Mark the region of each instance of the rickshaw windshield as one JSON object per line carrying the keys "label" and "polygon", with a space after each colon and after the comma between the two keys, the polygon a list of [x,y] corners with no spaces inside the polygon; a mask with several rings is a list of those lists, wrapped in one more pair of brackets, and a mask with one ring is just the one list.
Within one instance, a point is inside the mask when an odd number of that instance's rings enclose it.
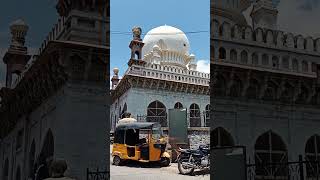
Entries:
{"label": "rickshaw windshield", "polygon": [[163,137],[163,131],[162,133],[161,125],[159,124],[155,124],[152,128],[152,139],[158,140],[159,139]]}

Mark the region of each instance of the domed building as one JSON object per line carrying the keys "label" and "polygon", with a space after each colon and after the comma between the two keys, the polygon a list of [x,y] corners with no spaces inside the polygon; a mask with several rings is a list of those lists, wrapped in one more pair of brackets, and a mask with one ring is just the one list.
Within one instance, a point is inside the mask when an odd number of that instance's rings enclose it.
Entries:
{"label": "domed building", "polygon": [[[320,115],[320,39],[282,31],[277,28],[278,11],[276,6],[279,1],[265,0],[254,0],[252,4],[247,0],[230,0],[228,1],[213,1],[211,9],[211,53],[212,91],[213,123],[211,137],[211,145],[216,147],[227,146],[244,146],[246,150],[247,163],[251,164],[247,172],[250,179],[270,179],[270,177],[276,177],[280,179],[292,179],[288,177],[304,176],[310,178],[319,176],[320,172],[312,171],[320,168],[316,165],[309,162],[319,160],[320,148],[320,123],[319,119]],[[250,6],[252,7],[251,16],[252,24],[246,23],[242,12]],[[304,168],[299,171],[292,169],[299,166]],[[273,164],[272,167],[265,164]],[[299,164],[299,160],[304,162]]]}
{"label": "domed building", "polygon": [[151,29],[141,40],[141,28],[137,27],[133,28],[133,40],[130,42],[131,56],[128,63],[129,66],[122,79],[119,79],[119,70],[115,67],[112,79],[112,88],[111,123],[112,131],[119,120],[125,112],[129,112],[139,121],[144,121],[159,122],[166,131],[168,128],[168,110],[174,108],[179,109],[186,108],[188,111],[188,121],[190,141],[192,145],[196,146],[200,143],[209,143],[209,128],[208,126],[210,118],[209,113],[210,108],[209,87],[209,74],[197,71],[197,63],[195,55],[190,52],[190,43],[185,33],[179,29],[168,25],[164,25]]}

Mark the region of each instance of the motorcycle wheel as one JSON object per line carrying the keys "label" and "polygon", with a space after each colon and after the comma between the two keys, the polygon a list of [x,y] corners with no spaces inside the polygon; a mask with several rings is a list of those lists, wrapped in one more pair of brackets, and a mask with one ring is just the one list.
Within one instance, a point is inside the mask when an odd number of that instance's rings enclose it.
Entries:
{"label": "motorcycle wheel", "polygon": [[188,162],[188,159],[178,159],[178,169],[181,174],[185,175],[189,175],[193,173],[195,168],[194,167],[192,168],[185,167],[183,166],[183,162]]}

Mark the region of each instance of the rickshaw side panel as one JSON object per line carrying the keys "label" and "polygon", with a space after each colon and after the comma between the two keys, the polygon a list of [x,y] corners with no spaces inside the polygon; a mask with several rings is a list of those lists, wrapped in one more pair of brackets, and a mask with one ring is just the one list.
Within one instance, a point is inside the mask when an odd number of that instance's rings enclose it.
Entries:
{"label": "rickshaw side panel", "polygon": [[[137,150],[139,149],[135,146],[129,146],[125,144],[113,144],[112,155],[113,156],[117,155],[118,156],[122,159],[125,160],[139,160],[140,155],[140,151]],[[131,157],[128,156],[128,153],[127,148],[129,147],[134,147],[135,149],[135,156]]]}

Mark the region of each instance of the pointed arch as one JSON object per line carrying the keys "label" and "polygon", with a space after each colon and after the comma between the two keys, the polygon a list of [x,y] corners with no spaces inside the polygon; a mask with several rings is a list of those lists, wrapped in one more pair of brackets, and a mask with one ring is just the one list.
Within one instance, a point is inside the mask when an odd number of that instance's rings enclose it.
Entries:
{"label": "pointed arch", "polygon": [[222,127],[218,127],[211,131],[210,136],[210,143],[212,147],[221,147],[230,146],[234,146],[234,141],[230,133]]}
{"label": "pointed arch", "polygon": [[255,171],[256,171],[256,175],[261,176],[266,176],[270,177],[275,176],[286,176],[286,172],[285,169],[279,170],[279,168],[286,168],[284,167],[262,166],[258,166],[262,164],[283,163],[287,163],[288,159],[287,152],[287,148],[284,142],[280,136],[273,132],[274,131],[269,130],[258,137],[255,143],[254,151],[255,160],[255,164],[258,165]]}
{"label": "pointed arch", "polygon": [[51,129],[49,129],[46,134],[42,147],[41,151],[40,156],[41,161],[45,161],[43,162],[41,163],[43,163],[49,158],[53,157],[54,153],[54,137],[52,132]]}
{"label": "pointed arch", "polygon": [[174,109],[183,109],[183,107],[182,103],[178,102],[176,102],[174,106]]}
{"label": "pointed arch", "polygon": [[150,103],[147,108],[147,121],[150,122],[158,122],[162,125],[160,126],[166,127],[167,125],[167,116],[166,109],[165,105],[161,102],[157,100]]}
{"label": "pointed arch", "polygon": [[[308,139],[305,146],[305,159],[308,161],[312,162],[319,161],[320,159],[320,136],[317,134],[315,134]],[[306,165],[307,177],[309,178],[313,177],[317,177],[317,173],[319,173],[319,164],[315,163],[307,163]]]}

